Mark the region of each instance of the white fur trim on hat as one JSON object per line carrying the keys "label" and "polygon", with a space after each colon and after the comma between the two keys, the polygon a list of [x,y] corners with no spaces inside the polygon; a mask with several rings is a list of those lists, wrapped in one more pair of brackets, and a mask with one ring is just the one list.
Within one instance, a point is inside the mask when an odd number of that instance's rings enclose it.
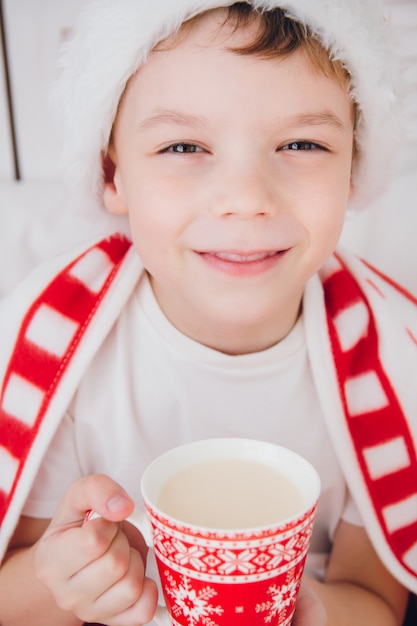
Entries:
{"label": "white fur trim on hat", "polygon": [[[175,31],[183,21],[205,10],[232,4],[231,0],[94,0],[87,4],[80,16],[77,27],[61,58],[62,72],[55,89],[54,100],[59,116],[59,126],[63,133],[63,165],[71,181],[96,194],[100,194],[103,182],[101,154],[106,150],[119,101],[128,80],[145,60],[154,45]],[[357,133],[357,142],[361,155],[359,165],[354,172],[354,206],[364,206],[383,189],[399,132],[398,115],[395,89],[396,73],[387,30],[375,0],[250,0],[249,4],[261,10],[265,10],[281,7],[292,17],[309,26],[333,56],[343,62],[352,76],[352,93],[360,111]]]}

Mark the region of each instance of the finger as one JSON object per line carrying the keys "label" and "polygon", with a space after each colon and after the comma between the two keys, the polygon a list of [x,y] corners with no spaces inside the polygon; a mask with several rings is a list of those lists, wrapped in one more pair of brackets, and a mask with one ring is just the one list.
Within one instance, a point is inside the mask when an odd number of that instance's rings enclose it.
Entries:
{"label": "finger", "polygon": [[[82,607],[80,603],[80,610],[77,614],[81,618],[87,621],[96,621],[108,623],[109,619],[128,609],[138,601],[142,594],[144,587],[144,566],[141,556],[134,550],[128,548],[126,556],[117,562],[112,558],[105,557],[98,562],[90,565],[77,578],[76,584],[78,589],[88,586],[88,592],[97,595],[89,597]],[[112,572],[113,563],[116,569]],[[99,582],[103,580],[103,586]]]}
{"label": "finger", "polygon": [[327,626],[327,613],[323,604],[320,598],[304,579],[301,584],[299,594],[297,599],[296,608],[292,624],[292,626],[311,626],[312,623],[316,626]]}
{"label": "finger", "polygon": [[84,519],[87,511],[93,509],[104,518],[111,521],[120,521],[126,518],[132,511],[134,507],[133,501],[125,492],[120,485],[107,476],[99,474],[84,477],[74,482],[69,488],[58,506],[52,521],[52,526],[64,526],[68,524],[81,523]]}
{"label": "finger", "polygon": [[139,624],[147,624],[152,621],[155,614],[157,604],[158,594],[157,588],[155,582],[148,578],[143,579],[142,592],[138,600],[133,605],[110,618],[107,621],[108,626],[136,626]]}
{"label": "finger", "polygon": [[79,571],[69,581],[70,589],[78,589],[81,596],[88,596],[91,601],[95,601],[104,593],[119,581],[127,576],[131,567],[130,559],[134,559],[137,564],[135,573],[139,578],[143,578],[144,574],[144,567],[142,558],[138,553],[130,548],[128,541],[125,535],[119,530],[115,536],[113,541],[106,552]]}
{"label": "finger", "polygon": [[119,524],[106,521],[102,517],[82,526],[68,527],[56,526],[49,529],[41,539],[36,550],[35,568],[38,578],[49,586],[57,587],[59,580],[63,583],[91,563],[103,556],[110,548],[119,531]]}

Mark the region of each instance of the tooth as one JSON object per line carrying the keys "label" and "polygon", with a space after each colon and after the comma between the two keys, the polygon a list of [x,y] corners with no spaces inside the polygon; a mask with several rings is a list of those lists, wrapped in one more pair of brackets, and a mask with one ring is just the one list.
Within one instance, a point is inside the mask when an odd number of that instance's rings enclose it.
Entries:
{"label": "tooth", "polygon": [[215,255],[224,260],[233,261],[247,262],[259,260],[263,259],[274,254],[273,252],[266,253],[257,253],[245,255],[241,255],[236,253],[219,252]]}

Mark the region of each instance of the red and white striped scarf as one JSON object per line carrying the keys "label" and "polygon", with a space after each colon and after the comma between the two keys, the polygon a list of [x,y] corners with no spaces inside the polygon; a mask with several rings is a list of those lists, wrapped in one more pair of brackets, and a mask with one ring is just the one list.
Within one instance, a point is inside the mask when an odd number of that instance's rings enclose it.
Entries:
{"label": "red and white striped scarf", "polygon": [[[352,494],[356,501],[376,550],[387,567],[406,586],[417,594],[417,300],[371,266],[346,252],[340,252],[330,258],[317,278],[307,285],[304,302],[307,343],[315,384],[332,439]],[[75,258],[38,272],[36,280],[31,277],[30,288],[3,302],[0,308],[0,319],[5,349],[0,359],[2,385],[0,404],[0,556],[4,553],[45,452],[89,362],[120,313],[143,269],[129,241],[124,236],[114,235],[79,252]]]}

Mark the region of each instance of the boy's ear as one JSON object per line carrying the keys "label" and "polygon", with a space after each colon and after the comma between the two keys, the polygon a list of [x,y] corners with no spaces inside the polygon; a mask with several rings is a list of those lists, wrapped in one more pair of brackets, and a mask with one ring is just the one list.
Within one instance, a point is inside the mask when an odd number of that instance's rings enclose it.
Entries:
{"label": "boy's ear", "polygon": [[110,155],[108,153],[102,156],[102,164],[104,180],[103,197],[103,204],[108,211],[113,214],[127,214],[127,208],[123,199],[119,192],[119,191],[115,182],[116,166]]}

